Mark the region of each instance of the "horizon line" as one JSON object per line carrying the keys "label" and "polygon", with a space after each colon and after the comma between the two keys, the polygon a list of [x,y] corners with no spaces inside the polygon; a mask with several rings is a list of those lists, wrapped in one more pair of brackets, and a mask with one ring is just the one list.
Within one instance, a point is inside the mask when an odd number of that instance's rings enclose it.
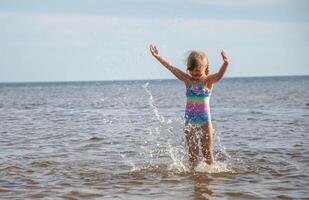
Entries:
{"label": "horizon line", "polygon": [[[62,80],[56,81],[6,81],[4,82],[0,81],[0,84],[11,84],[30,83],[63,83],[82,82],[115,82],[138,81],[155,81],[174,80],[179,80],[176,78],[164,78],[160,79],[158,78],[156,79],[123,79],[105,80],[66,80],[60,81]],[[304,74],[302,75],[275,75],[257,76],[231,76],[223,78],[224,79],[228,79],[255,78],[270,78],[275,77],[273,78],[286,77],[304,77],[309,76],[309,74]]]}

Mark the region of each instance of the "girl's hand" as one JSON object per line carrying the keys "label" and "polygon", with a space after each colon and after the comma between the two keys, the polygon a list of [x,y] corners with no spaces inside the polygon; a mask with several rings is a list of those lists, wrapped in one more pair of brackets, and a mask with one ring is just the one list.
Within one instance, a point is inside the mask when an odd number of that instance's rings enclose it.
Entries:
{"label": "girl's hand", "polygon": [[151,53],[154,57],[158,57],[159,55],[159,53],[155,45],[151,45],[149,46],[150,48]]}
{"label": "girl's hand", "polygon": [[229,60],[228,61],[228,57],[225,51],[223,50],[222,49],[221,54],[222,58],[224,62],[224,63],[228,64]]}

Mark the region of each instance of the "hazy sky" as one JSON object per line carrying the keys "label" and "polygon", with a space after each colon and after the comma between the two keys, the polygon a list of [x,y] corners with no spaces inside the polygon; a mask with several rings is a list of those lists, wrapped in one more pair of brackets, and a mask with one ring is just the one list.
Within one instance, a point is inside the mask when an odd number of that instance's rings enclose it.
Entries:
{"label": "hazy sky", "polygon": [[309,71],[309,13],[309,1],[305,0],[178,0],[45,0],[0,0],[0,82],[47,81],[105,80],[156,79],[173,78],[171,74],[153,59],[147,47],[150,43],[156,44],[162,55],[166,57],[180,69],[185,70],[185,60],[189,50],[201,50],[207,53],[210,63],[210,72],[218,71],[222,63],[220,55],[221,49],[225,49],[230,57],[230,64],[227,75],[231,77],[246,76],[308,75]]}

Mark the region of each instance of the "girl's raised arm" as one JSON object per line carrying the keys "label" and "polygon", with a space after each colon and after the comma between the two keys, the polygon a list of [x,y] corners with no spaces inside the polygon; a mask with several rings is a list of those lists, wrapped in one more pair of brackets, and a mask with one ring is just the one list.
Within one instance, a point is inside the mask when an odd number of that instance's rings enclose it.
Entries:
{"label": "girl's raised arm", "polygon": [[214,83],[220,81],[218,80],[222,79],[227,69],[229,62],[226,52],[222,50],[221,53],[222,58],[224,62],[220,69],[218,73],[213,74],[209,75],[209,79]]}
{"label": "girl's raised arm", "polygon": [[188,83],[190,80],[190,76],[184,72],[175,67],[167,60],[160,55],[155,45],[150,45],[150,50],[152,55],[164,66],[180,80],[185,81],[183,82]]}

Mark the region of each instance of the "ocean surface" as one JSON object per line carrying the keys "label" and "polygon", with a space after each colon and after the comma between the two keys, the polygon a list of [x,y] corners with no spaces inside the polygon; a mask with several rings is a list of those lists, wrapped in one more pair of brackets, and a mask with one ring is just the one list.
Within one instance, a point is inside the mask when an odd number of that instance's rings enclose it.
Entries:
{"label": "ocean surface", "polygon": [[168,199],[188,200],[211,199],[309,199],[309,76],[290,77],[242,78],[226,78],[215,85],[210,102],[212,118],[215,130],[215,164],[211,166],[205,165],[202,159],[196,169],[191,169],[188,162],[187,148],[183,132],[185,100],[185,86],[178,80],[137,81],[77,82],[39,83],[0,83],[0,199],[130,199],[134,200],[153,199],[163,200]]}

